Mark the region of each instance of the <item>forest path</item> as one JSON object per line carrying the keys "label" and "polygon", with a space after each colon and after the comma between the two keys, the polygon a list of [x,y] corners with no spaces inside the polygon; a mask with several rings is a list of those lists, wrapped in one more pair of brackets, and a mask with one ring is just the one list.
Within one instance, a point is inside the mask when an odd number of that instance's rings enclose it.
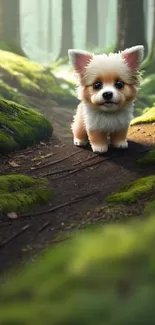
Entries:
{"label": "forest path", "polygon": [[[53,190],[53,198],[48,205],[33,212],[26,216],[21,216],[17,219],[11,220],[6,217],[0,221],[0,273],[11,267],[18,265],[28,260],[33,260],[34,256],[43,248],[53,243],[63,240],[62,233],[70,230],[77,229],[87,223],[91,223],[90,216],[90,211],[102,203],[105,197],[115,191],[121,186],[126,184],[133,180],[152,172],[153,171],[143,171],[134,164],[136,158],[143,154],[153,145],[155,137],[155,125],[145,125],[132,127],[129,132],[129,149],[126,151],[121,151],[110,149],[108,153],[103,156],[98,156],[92,153],[91,149],[84,149],[76,148],[72,143],[72,135],[70,129],[70,124],[73,114],[72,110],[57,107],[46,109],[45,115],[52,121],[54,128],[54,134],[50,143],[47,144],[43,143],[33,148],[27,148],[26,150],[14,153],[5,158],[0,158],[0,166],[1,174],[22,173],[37,177],[48,177],[50,183]],[[14,162],[20,166],[17,167],[10,166],[8,162]],[[39,155],[45,156],[44,159],[33,161]],[[48,154],[53,154],[50,156],[46,156]]]}

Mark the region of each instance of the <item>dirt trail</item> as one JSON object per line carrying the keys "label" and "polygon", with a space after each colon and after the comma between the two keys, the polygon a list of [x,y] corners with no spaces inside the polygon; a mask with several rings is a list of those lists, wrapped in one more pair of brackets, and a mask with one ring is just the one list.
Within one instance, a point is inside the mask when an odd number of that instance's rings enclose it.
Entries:
{"label": "dirt trail", "polygon": [[[6,158],[1,158],[0,163],[0,169],[2,174],[13,173],[25,173],[29,175],[40,177],[47,176],[53,190],[53,200],[46,206],[26,216],[22,216],[15,220],[11,220],[7,218],[0,220],[0,273],[11,267],[22,263],[28,259],[32,260],[37,252],[51,243],[61,239],[60,233],[64,231],[73,229],[87,223],[87,217],[90,210],[101,204],[106,196],[116,190],[121,186],[144,175],[144,172],[134,164],[135,159],[141,155],[150,148],[154,144],[155,126],[133,126],[129,132],[129,149],[126,151],[118,151],[111,149],[108,153],[101,157],[94,155],[90,149],[80,149],[73,146],[72,141],[72,137],[69,126],[72,119],[73,111],[56,107],[56,108],[46,110],[46,114],[53,123],[55,131],[51,143],[46,144],[42,143],[34,148],[24,150],[23,152],[15,153]],[[35,165],[33,159],[40,153],[45,156],[48,152],[53,154],[46,159],[43,159],[39,165]],[[14,168],[9,165],[7,161],[13,161],[20,165],[18,168]],[[152,171],[145,172],[145,175],[151,173]],[[34,165],[36,169],[31,169]]]}

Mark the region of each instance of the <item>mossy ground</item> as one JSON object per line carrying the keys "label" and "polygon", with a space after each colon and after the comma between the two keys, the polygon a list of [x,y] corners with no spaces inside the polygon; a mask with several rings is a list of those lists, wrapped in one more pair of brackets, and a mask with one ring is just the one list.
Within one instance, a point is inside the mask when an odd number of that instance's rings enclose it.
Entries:
{"label": "mossy ground", "polygon": [[136,164],[140,165],[141,166],[147,167],[148,166],[155,166],[155,149],[153,150],[152,150],[147,153],[142,157],[136,160]]}
{"label": "mossy ground", "polygon": [[9,212],[15,212],[20,213],[29,211],[32,208],[46,203],[50,200],[51,196],[51,191],[48,185],[48,181],[45,179],[37,179],[20,174],[16,174],[14,175],[10,175],[0,176],[0,213],[1,215],[5,214]]}
{"label": "mossy ground", "polygon": [[126,225],[111,225],[85,231],[80,234],[76,235],[67,242],[48,250],[38,259],[32,265],[28,265],[12,277],[10,275],[1,287],[0,296],[0,324],[5,324],[9,325],[13,324],[56,325],[69,325],[73,324],[78,325],[98,325],[102,324],[111,325],[141,325],[155,324],[155,310],[154,306],[155,296],[155,257],[154,253],[155,225],[155,218],[153,218],[141,223],[139,222]]}
{"label": "mossy ground", "polygon": [[[8,91],[8,96],[7,92],[3,91],[3,97],[10,100],[12,96],[18,88],[17,102],[23,105],[22,98],[22,94],[26,95],[24,100],[30,101],[25,98],[31,96],[43,99],[47,98],[62,104],[66,104],[70,102],[75,102],[76,100],[73,90],[70,83],[62,79],[57,79],[49,68],[45,68],[38,64],[31,61],[26,58],[13,53],[0,50],[0,66],[1,78],[4,83],[9,86]],[[19,99],[21,95],[21,100]]]}
{"label": "mossy ground", "polygon": [[131,121],[131,126],[134,125],[138,124],[151,123],[155,122],[155,107],[151,107],[153,108],[148,109],[148,111],[142,115],[138,117],[137,117]]}
{"label": "mossy ground", "polygon": [[131,183],[124,187],[114,194],[106,198],[106,202],[109,204],[117,205],[122,204],[129,204],[134,203],[140,198],[144,195],[151,193],[154,189],[155,192],[155,175],[151,175],[153,176],[147,176],[139,179]]}
{"label": "mossy ground", "polygon": [[53,129],[50,123],[43,115],[33,110],[17,104],[13,102],[0,99],[0,153],[5,153],[16,150],[20,149],[25,148],[30,145],[33,145],[40,142],[42,140],[49,140],[52,134]]}

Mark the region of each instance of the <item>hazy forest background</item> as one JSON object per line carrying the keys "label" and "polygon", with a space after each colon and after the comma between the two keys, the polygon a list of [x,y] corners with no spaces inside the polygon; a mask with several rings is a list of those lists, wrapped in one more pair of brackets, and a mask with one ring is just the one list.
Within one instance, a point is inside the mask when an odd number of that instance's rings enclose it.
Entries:
{"label": "hazy forest background", "polygon": [[[155,79],[155,0],[71,0],[0,0],[0,46],[1,50],[6,50],[21,55],[38,64],[49,73],[48,78],[56,77],[55,82],[59,84],[60,91],[52,84],[48,83],[44,76],[41,82],[44,88],[44,96],[49,99],[49,91],[45,94],[46,90],[51,87],[50,95],[53,100],[62,106],[72,104],[76,105],[75,80],[71,68],[68,63],[68,48],[76,48],[90,50],[97,53],[122,50],[133,45],[142,44],[145,46],[145,60],[142,67],[144,77],[138,99],[136,103],[135,116],[140,115],[150,108],[155,101],[154,89]],[[17,89],[26,95],[30,92],[33,97],[36,90],[39,86],[39,82],[33,84],[34,92],[32,92],[32,80],[21,81],[22,77],[17,74],[26,72],[19,68],[19,62],[15,69],[17,82],[10,82],[6,75],[4,77],[5,84],[0,85],[1,94],[8,99],[12,99],[12,95],[7,96],[6,85],[11,87],[10,92],[13,93]],[[3,77],[6,52],[1,52],[2,63],[0,62]],[[31,106],[35,106],[34,100],[30,101]],[[11,65],[10,58],[7,64]]]}

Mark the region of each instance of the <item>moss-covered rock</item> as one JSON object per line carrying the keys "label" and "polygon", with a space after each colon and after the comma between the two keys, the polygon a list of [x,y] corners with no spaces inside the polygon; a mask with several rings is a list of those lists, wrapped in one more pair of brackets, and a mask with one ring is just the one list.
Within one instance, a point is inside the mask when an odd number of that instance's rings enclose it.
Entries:
{"label": "moss-covered rock", "polygon": [[155,175],[151,175],[151,176],[144,177],[137,180],[120,189],[119,191],[114,194],[107,197],[106,200],[107,203],[115,205],[120,204],[128,204],[135,203],[138,199],[144,195],[148,194],[154,190],[155,192]]}
{"label": "moss-covered rock", "polygon": [[154,306],[155,296],[155,256],[154,251],[155,229],[155,217],[146,222],[123,225],[113,225],[105,226],[101,229],[84,232],[64,244],[49,250],[31,265],[27,266],[10,279],[10,275],[6,282],[2,286],[0,292],[0,325],[8,325],[19,324],[28,325],[32,324],[36,325],[95,325],[99,325],[103,324],[110,325],[154,325],[155,321],[155,310]]}
{"label": "moss-covered rock", "polygon": [[29,177],[25,175],[19,174],[9,175],[0,176],[0,215],[2,215],[11,212],[26,212],[30,209],[39,205],[45,204],[51,197],[51,191],[49,187],[48,181],[45,179],[37,179]]}
{"label": "moss-covered rock", "polygon": [[[43,99],[44,98],[49,98],[56,101],[56,102],[66,104],[71,102],[74,103],[76,102],[76,98],[74,94],[70,89],[69,83],[58,79],[56,78],[50,69],[45,68],[38,64],[31,61],[26,58],[20,56],[13,53],[4,51],[0,51],[0,71],[2,80],[10,86],[16,89],[21,93],[25,94],[28,96],[32,96]],[[63,87],[65,83],[66,87]],[[5,96],[6,99],[10,99],[8,98]]]}
{"label": "moss-covered rock", "polygon": [[25,148],[30,145],[33,145],[40,142],[42,140],[49,140],[52,134],[53,129],[50,123],[43,115],[33,110],[17,104],[13,102],[0,99],[0,153],[5,153],[16,150],[20,149]]}
{"label": "moss-covered rock", "polygon": [[17,88],[14,88],[8,85],[2,80],[0,80],[0,96],[4,98],[5,99],[16,102],[22,105],[28,105],[28,103],[25,95],[20,93]]}
{"label": "moss-covered rock", "polygon": [[155,150],[151,150],[142,157],[137,159],[136,162],[138,165],[146,167],[149,166],[155,166]]}
{"label": "moss-covered rock", "polygon": [[135,118],[131,121],[131,125],[142,124],[147,123],[151,123],[155,122],[155,107],[153,107],[149,109],[148,108],[147,112],[140,116]]}

